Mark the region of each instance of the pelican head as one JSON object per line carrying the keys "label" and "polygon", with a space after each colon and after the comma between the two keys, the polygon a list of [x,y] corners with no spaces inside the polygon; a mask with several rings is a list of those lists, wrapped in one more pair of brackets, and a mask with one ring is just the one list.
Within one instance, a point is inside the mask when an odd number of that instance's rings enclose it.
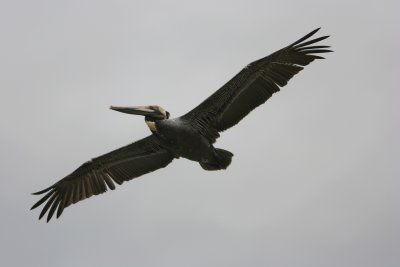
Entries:
{"label": "pelican head", "polygon": [[115,106],[111,106],[110,109],[121,112],[130,114],[139,115],[145,116],[145,121],[152,133],[157,132],[156,125],[155,121],[169,119],[170,115],[170,113],[163,108],[157,105],[152,105],[150,106],[131,106],[127,107]]}
{"label": "pelican head", "polygon": [[168,111],[167,111],[163,108],[157,105],[153,105],[149,106],[122,106],[124,107],[118,106],[111,106],[110,109],[121,112],[131,114],[137,115],[141,115],[145,116],[146,121],[148,120],[152,121],[157,120],[161,120],[168,119],[170,115]]}

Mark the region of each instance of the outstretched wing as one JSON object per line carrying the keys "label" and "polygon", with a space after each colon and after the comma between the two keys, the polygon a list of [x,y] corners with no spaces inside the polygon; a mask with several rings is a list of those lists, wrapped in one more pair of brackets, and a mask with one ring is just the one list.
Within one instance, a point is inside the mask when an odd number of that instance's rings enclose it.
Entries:
{"label": "outstretched wing", "polygon": [[47,193],[31,209],[35,208],[46,202],[45,206],[40,214],[39,219],[41,219],[48,210],[47,222],[51,219],[57,209],[57,218],[61,215],[64,209],[70,205],[95,195],[103,193],[107,191],[107,187],[113,190],[115,189],[114,182],[120,185],[124,182],[166,166],[174,159],[174,155],[161,147],[156,136],[151,135],[143,139],[93,159],[85,163],[73,172],[50,187],[33,194],[36,195]]}
{"label": "outstretched wing", "polygon": [[311,45],[329,37],[329,35],[306,41],[319,30],[319,28],[311,32],[292,44],[268,56],[253,62],[248,65],[221,88],[199,105],[181,118],[189,123],[212,141],[219,137],[218,132],[223,131],[233,126],[259,105],[263,104],[268,99],[276,92],[280,90],[279,88],[285,86],[290,79],[307,65],[316,59],[324,59],[316,54],[330,52],[329,46],[317,45]]}

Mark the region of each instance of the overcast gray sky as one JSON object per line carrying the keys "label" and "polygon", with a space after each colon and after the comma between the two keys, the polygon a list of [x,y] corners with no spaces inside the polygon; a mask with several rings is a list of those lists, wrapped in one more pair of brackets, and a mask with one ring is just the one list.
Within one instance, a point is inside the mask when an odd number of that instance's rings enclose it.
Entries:
{"label": "overcast gray sky", "polygon": [[[294,266],[298,267],[371,266],[397,267],[400,261],[400,169],[399,54],[400,40],[399,1],[323,1],[319,0],[219,1],[105,1],[92,0],[44,1],[2,0],[0,4],[0,137],[1,147],[0,154],[2,187],[0,197],[0,266],[174,266]],[[323,27],[318,35],[332,35],[324,43],[332,46],[335,53],[327,54],[327,60],[314,62],[292,80],[286,87],[233,128],[223,133],[216,146],[235,153],[232,164],[226,171],[206,172],[198,164],[184,159],[176,160],[168,167],[127,183],[113,191],[84,201],[65,210],[62,217],[48,224],[37,220],[39,211],[28,211],[38,198],[29,194],[55,183],[87,160],[148,135],[149,131],[142,118],[109,111],[109,105],[139,105],[160,104],[175,116],[184,114],[220,87],[248,63],[280,49],[317,27]]]}

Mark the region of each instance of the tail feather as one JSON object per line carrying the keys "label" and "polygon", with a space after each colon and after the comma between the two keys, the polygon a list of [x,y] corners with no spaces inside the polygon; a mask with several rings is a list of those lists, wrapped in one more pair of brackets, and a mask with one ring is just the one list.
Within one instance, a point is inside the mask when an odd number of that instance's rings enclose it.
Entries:
{"label": "tail feather", "polygon": [[217,170],[226,169],[230,164],[232,160],[233,154],[227,150],[216,148],[215,151],[215,156],[213,160],[208,162],[200,162],[201,167],[206,170]]}

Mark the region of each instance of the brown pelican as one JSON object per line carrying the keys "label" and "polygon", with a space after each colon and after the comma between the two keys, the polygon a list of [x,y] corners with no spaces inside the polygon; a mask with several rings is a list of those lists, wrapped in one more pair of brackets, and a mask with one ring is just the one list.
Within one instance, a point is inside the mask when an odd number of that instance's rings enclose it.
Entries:
{"label": "brown pelican", "polygon": [[114,183],[120,184],[145,174],[167,166],[173,159],[181,157],[198,162],[204,170],[217,170],[226,169],[231,162],[233,154],[226,150],[214,147],[213,145],[221,132],[235,125],[256,107],[262,104],[289,81],[296,74],[312,61],[324,58],[316,54],[330,52],[329,46],[314,44],[329,37],[325,36],[309,40],[319,29],[316,29],[295,42],[266,57],[252,62],[212,95],[188,113],[178,118],[170,119],[170,113],[158,105],[137,107],[122,107],[110,106],[114,110],[130,114],[143,115],[152,134],[138,141],[93,159],[83,164],[73,172],[51,186],[33,195],[47,193],[31,209],[46,203],[39,216],[40,220],[48,211],[47,222],[51,219],[55,211],[58,218],[66,207],[92,196],[106,192],[108,188],[115,189]]}

